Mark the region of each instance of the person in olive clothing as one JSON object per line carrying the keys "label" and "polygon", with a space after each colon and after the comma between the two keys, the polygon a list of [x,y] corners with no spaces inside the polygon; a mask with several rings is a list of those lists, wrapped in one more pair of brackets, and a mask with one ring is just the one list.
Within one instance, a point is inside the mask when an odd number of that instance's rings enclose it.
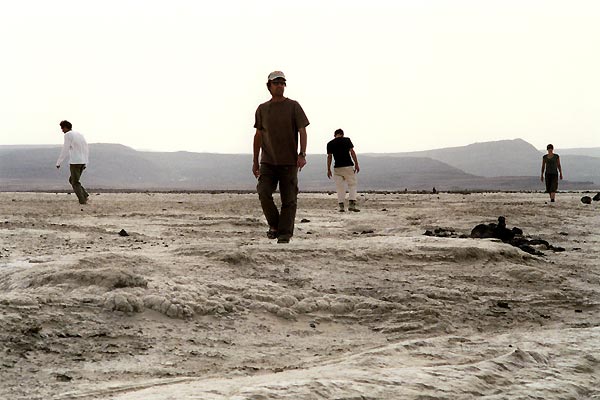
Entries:
{"label": "person in olive clothing", "polygon": [[548,143],[547,148],[548,154],[544,155],[543,157],[541,169],[541,181],[546,183],[546,192],[549,193],[550,199],[551,202],[555,202],[555,197],[558,187],[558,181],[563,179],[562,169],[559,155],[554,153],[554,146]]}
{"label": "person in olive clothing", "polygon": [[[280,71],[274,71],[268,75],[267,87],[272,97],[269,101],[260,104],[255,113],[255,125],[256,131],[253,144],[253,162],[252,169],[254,176],[258,179],[257,190],[262,208],[269,227],[267,238],[276,239],[278,243],[288,243],[293,235],[295,218],[297,206],[298,184],[298,173],[306,164],[307,128],[309,121],[299,103],[284,96],[285,89],[287,82],[284,73]],[[281,201],[281,210],[278,209],[272,197],[278,185]]]}

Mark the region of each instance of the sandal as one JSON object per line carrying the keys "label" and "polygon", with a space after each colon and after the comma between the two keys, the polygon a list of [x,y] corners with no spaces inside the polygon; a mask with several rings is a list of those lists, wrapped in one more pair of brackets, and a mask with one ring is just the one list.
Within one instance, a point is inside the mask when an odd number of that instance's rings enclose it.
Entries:
{"label": "sandal", "polygon": [[271,229],[267,231],[267,238],[270,239],[276,239],[278,237],[278,233],[277,230],[271,230]]}

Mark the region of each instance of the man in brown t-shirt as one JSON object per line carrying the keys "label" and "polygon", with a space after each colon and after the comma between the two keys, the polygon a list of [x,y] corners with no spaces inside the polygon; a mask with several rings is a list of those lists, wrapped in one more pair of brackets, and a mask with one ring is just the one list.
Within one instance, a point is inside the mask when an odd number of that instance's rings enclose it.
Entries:
{"label": "man in brown t-shirt", "polygon": [[[259,105],[255,114],[255,125],[256,130],[253,146],[253,173],[258,180],[257,190],[263,211],[269,225],[268,238],[272,239],[277,238],[279,243],[288,243],[293,235],[295,217],[297,205],[298,182],[297,174],[306,163],[306,151],[307,137],[306,128],[309,122],[302,108],[298,102],[284,97],[286,82],[285,74],[280,71],[274,71],[268,75],[267,87],[272,97],[269,101]],[[274,202],[273,195],[278,185],[281,199],[281,211],[278,210]],[[301,146],[298,153],[298,141]],[[259,154],[262,152],[259,164]]]}

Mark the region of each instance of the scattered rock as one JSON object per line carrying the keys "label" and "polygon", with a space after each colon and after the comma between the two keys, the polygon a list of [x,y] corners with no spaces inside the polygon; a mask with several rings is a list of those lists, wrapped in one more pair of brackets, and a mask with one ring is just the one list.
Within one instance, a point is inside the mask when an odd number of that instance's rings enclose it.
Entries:
{"label": "scattered rock", "polygon": [[430,230],[426,230],[424,234],[426,236],[432,236],[448,238],[448,237],[453,238],[468,238],[468,235],[467,235],[463,233],[460,234],[456,232],[453,228],[449,228],[440,227],[436,228],[432,231]]}
{"label": "scattered rock", "polygon": [[374,233],[374,230],[364,230],[360,233],[363,234],[369,234]]}
{"label": "scattered rock", "polygon": [[303,218],[300,222],[303,223],[308,223],[311,221],[308,219]]}
{"label": "scattered rock", "polygon": [[34,325],[36,326],[31,326],[27,328],[22,331],[24,335],[33,335],[37,334],[42,331],[42,326],[38,325]]}
{"label": "scattered rock", "polygon": [[425,235],[429,236],[446,237],[458,237],[458,235],[454,229],[453,228],[437,227],[439,228],[435,228],[433,232],[429,230],[425,232]]}
{"label": "scattered rock", "polygon": [[545,246],[547,249],[550,245],[549,242],[545,240],[541,239],[532,239],[528,241],[528,244],[533,245],[531,246],[541,245]]}
{"label": "scattered rock", "polygon": [[592,198],[594,202],[595,201],[600,201],[600,192],[598,193]]}
{"label": "scattered rock", "polygon": [[505,301],[498,301],[497,304],[497,306],[501,308],[510,309],[509,303]]}
{"label": "scattered rock", "polygon": [[59,373],[57,374],[56,375],[56,380],[62,382],[69,382],[73,379],[71,376],[64,374]]}
{"label": "scattered rock", "polygon": [[120,234],[118,235],[124,237],[127,236],[131,236],[123,229],[121,229],[118,234]]}
{"label": "scattered rock", "polygon": [[585,204],[591,204],[592,200],[593,199],[589,196],[584,196],[581,198],[581,202]]}
{"label": "scattered rock", "polygon": [[526,244],[523,244],[519,246],[516,246],[523,251],[530,254],[535,255],[542,256],[545,254],[531,246]]}

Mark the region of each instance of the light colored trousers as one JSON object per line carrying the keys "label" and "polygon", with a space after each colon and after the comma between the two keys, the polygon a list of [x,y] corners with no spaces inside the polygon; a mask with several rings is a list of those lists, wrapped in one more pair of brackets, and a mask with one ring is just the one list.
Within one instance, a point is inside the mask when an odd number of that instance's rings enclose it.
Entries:
{"label": "light colored trousers", "polygon": [[344,167],[334,168],[334,181],[335,181],[338,198],[338,203],[343,203],[345,199],[346,189],[347,184],[349,196],[349,200],[356,200],[357,196],[357,180],[353,165],[348,167]]}

